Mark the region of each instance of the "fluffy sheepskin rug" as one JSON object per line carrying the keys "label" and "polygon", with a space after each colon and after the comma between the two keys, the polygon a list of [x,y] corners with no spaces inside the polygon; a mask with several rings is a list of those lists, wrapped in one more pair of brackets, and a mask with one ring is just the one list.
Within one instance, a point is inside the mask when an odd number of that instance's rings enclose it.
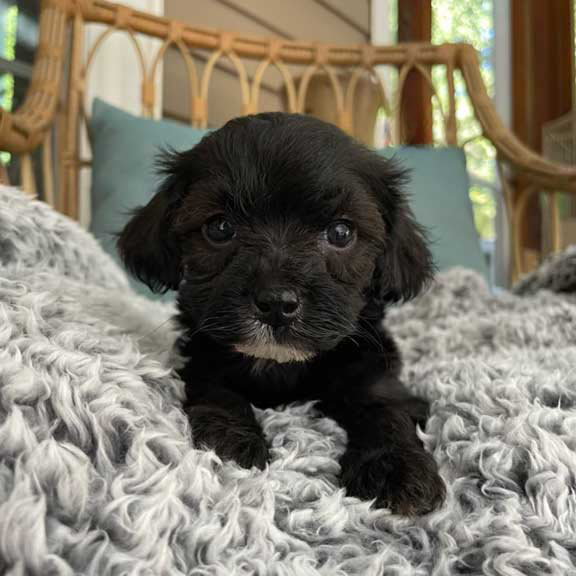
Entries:
{"label": "fluffy sheepskin rug", "polygon": [[[555,286],[541,275],[523,284],[526,295],[492,295],[477,274],[459,269],[443,274],[425,296],[390,313],[388,320],[402,346],[406,362],[405,377],[413,391],[433,401],[432,416],[421,437],[437,460],[448,488],[448,500],[441,510],[421,519],[403,519],[345,495],[338,485],[338,459],[345,447],[346,435],[330,420],[317,417],[313,405],[291,406],[257,413],[272,447],[273,460],[265,471],[247,471],[191,446],[189,425],[180,408],[182,384],[171,372],[171,306],[147,301],[132,292],[125,276],[86,233],[39,202],[31,201],[14,189],[0,188],[0,573],[51,575],[85,574],[194,575],[265,574],[284,576],[328,575],[435,574],[567,575],[576,573],[576,300],[537,288]],[[552,261],[544,275],[555,274]]]}

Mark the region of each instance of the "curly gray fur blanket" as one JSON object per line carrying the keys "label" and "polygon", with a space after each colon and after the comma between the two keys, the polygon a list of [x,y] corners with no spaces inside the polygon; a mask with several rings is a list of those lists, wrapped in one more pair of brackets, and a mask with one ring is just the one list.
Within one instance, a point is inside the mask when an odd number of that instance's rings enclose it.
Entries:
{"label": "curly gray fur blanket", "polygon": [[437,460],[449,491],[444,508],[424,518],[408,519],[370,508],[370,503],[347,497],[337,483],[338,459],[345,447],[345,435],[332,421],[316,416],[313,404],[257,412],[272,447],[273,460],[265,471],[245,470],[192,446],[189,425],[181,409],[182,383],[170,372],[172,333],[170,305],[146,301],[132,292],[124,275],[86,232],[39,202],[29,200],[16,190],[0,187],[0,574],[276,575],[413,575],[436,574],[562,575],[576,573],[576,300],[538,288],[550,286],[545,276],[556,272],[563,261],[549,263],[547,272],[523,284],[522,295],[493,295],[476,274],[458,269],[442,275],[428,293],[415,302],[391,311],[388,319],[405,356],[405,378],[412,390],[432,401],[432,415],[421,437]]}

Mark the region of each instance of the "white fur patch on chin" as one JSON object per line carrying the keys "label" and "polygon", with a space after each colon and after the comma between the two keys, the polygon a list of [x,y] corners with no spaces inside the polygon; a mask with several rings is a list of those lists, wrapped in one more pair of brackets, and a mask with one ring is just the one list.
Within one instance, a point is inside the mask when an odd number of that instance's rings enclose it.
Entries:
{"label": "white fur patch on chin", "polygon": [[279,363],[298,362],[304,362],[309,360],[315,356],[314,352],[299,350],[293,347],[276,344],[252,344],[239,344],[235,345],[235,350],[240,353],[257,359],[272,360]]}

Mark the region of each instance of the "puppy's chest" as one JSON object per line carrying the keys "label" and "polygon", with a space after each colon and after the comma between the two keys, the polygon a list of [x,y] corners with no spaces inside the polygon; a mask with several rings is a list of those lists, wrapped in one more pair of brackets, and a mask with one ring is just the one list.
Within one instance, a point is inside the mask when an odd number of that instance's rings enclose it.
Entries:
{"label": "puppy's chest", "polygon": [[297,401],[306,400],[310,392],[310,388],[308,384],[308,369],[306,365],[297,363],[285,364],[279,364],[273,361],[257,359],[249,362],[245,373],[245,377],[239,380],[240,391],[256,406],[264,408]]}

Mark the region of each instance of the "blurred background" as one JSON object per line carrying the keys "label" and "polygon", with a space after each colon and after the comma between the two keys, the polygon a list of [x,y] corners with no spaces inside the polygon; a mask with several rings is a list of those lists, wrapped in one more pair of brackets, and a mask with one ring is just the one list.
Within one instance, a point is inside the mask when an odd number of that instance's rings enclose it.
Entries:
{"label": "blurred background", "polygon": [[[472,44],[479,53],[484,81],[502,119],[525,144],[551,158],[565,163],[574,163],[573,142],[576,124],[572,116],[574,85],[574,0],[290,0],[132,0],[125,3],[142,10],[181,20],[194,26],[233,30],[241,33],[317,42],[392,44],[407,42],[464,42]],[[492,259],[503,228],[501,194],[494,149],[481,135],[471,107],[467,103],[463,81],[455,87],[463,103],[458,108],[459,133],[470,140],[466,150],[474,218],[485,254]],[[9,110],[17,106],[24,96],[30,79],[38,32],[39,0],[0,0],[0,107]],[[438,103],[447,93],[446,78],[441,74],[433,79],[439,98],[434,98],[421,80],[414,79],[406,111],[410,118],[410,130],[405,143],[418,146],[431,144],[442,123]],[[175,50],[166,54],[159,88],[162,92],[161,117],[184,121],[189,109],[185,64]],[[227,62],[219,62],[211,85],[209,126],[217,126],[241,112],[235,75]],[[136,84],[130,74],[132,55],[118,47],[109,49],[109,60],[123,63],[114,69],[110,62],[94,73],[101,87],[109,87],[108,99],[126,108]],[[358,119],[370,132],[361,138],[379,147],[389,145],[393,127],[368,90]],[[542,240],[541,204],[535,196],[523,224],[525,248],[539,250]],[[262,86],[261,110],[278,109],[284,96],[281,79],[268,74]],[[307,104],[307,112],[320,115],[330,97],[326,78],[317,77]],[[569,201],[565,200],[563,226],[571,242],[576,241],[576,213]],[[9,163],[9,155],[3,152],[2,163]],[[133,60],[135,75],[137,63]]]}

